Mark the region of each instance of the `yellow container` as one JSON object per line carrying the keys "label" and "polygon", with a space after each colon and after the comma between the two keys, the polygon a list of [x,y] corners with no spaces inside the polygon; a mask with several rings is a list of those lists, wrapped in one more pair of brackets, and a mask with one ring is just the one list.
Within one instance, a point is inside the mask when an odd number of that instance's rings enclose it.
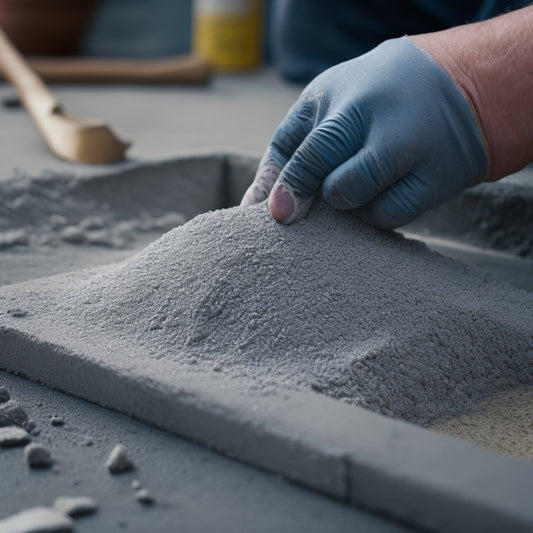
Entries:
{"label": "yellow container", "polygon": [[203,56],[209,60],[215,70],[226,72],[233,72],[251,70],[258,67],[261,63],[262,58],[263,0],[195,0],[193,14],[193,52]]}

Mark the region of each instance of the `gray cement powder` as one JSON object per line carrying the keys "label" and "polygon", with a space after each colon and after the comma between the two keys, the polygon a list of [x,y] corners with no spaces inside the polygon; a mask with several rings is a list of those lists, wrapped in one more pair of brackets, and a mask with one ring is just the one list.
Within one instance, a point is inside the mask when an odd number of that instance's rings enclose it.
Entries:
{"label": "gray cement powder", "polygon": [[318,203],[304,221],[286,228],[272,220],[264,205],[223,210],[200,215],[187,224],[168,233],[140,253],[119,265],[110,266],[89,280],[63,290],[57,319],[81,331],[80,336],[90,342],[91,336],[120,339],[158,359],[245,382],[246,386],[265,391],[306,388],[411,421],[422,422],[459,413],[493,391],[533,381],[533,295],[492,281],[459,264],[429,251],[425,246],[392,233],[376,230],[346,213],[338,213]]}

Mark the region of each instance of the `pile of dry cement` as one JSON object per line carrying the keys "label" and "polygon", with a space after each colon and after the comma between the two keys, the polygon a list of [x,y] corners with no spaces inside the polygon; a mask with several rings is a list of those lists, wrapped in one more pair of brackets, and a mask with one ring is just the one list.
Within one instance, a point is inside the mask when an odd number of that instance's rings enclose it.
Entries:
{"label": "pile of dry cement", "polygon": [[288,388],[311,389],[405,419],[421,422],[461,412],[492,391],[533,380],[533,295],[495,282],[394,233],[375,230],[348,213],[338,213],[318,203],[303,222],[287,227],[274,222],[263,205],[205,213],[162,237],[139,254],[119,265],[107,267],[99,275],[68,289],[67,301],[61,301],[65,322],[83,332],[85,338],[95,335],[122,339],[125,345],[138,346],[155,358],[242,380],[250,387],[269,391]]}

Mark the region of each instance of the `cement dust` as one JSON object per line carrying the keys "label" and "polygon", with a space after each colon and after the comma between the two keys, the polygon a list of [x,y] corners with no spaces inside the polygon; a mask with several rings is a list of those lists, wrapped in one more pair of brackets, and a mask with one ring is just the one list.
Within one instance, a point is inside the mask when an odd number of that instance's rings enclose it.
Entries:
{"label": "cement dust", "polygon": [[349,213],[338,213],[319,203],[313,207],[307,219],[290,227],[278,225],[269,215],[264,204],[248,208],[236,208],[207,213],[170,232],[133,257],[117,265],[105,267],[98,275],[67,288],[58,288],[57,321],[80,331],[85,343],[100,337],[120,339],[124,344],[141,348],[157,365],[159,360],[238,381],[248,387],[269,394],[289,389],[307,389],[410,421],[423,423],[464,412],[484,398],[501,389],[533,382],[533,331],[533,295],[496,282],[456,262],[429,251],[424,245],[368,226]]}

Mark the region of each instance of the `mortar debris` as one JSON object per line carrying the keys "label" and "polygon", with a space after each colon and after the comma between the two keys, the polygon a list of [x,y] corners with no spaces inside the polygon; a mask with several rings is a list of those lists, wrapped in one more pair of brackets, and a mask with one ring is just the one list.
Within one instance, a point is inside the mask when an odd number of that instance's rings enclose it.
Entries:
{"label": "mortar debris", "polygon": [[47,447],[41,444],[37,443],[29,443],[24,449],[24,456],[27,463],[30,468],[47,468],[53,465],[54,461],[50,452]]}
{"label": "mortar debris", "polygon": [[62,240],[74,244],[80,244],[84,242],[86,237],[84,231],[80,228],[76,226],[67,226],[60,231],[59,234]]}
{"label": "mortar debris", "polygon": [[138,501],[144,505],[152,505],[154,502],[154,500],[150,493],[149,493],[146,489],[142,488],[135,492],[135,496],[137,500]]}
{"label": "mortar debris", "polygon": [[106,465],[111,474],[115,474],[122,473],[130,471],[134,469],[134,464],[129,458],[127,454],[125,446],[121,444],[117,444],[113,449],[108,458],[106,462]]}
{"label": "mortar debris", "polygon": [[[80,346],[115,346],[109,351],[110,365],[135,366],[137,354],[146,358],[142,365],[174,365],[176,373],[210,374],[223,383],[234,380],[236,386],[266,394],[295,390],[311,390],[391,416],[422,424],[464,412],[495,391],[533,381],[533,295],[497,282],[474,270],[428,250],[425,245],[367,225],[348,212],[337,212],[317,201],[305,220],[287,227],[274,222],[265,205],[209,212],[170,232],[125,262],[101,268],[95,273],[47,283],[43,307],[29,310],[65,337],[68,331]],[[6,290],[11,305],[23,305],[32,295]]]}
{"label": "mortar debris", "polygon": [[80,496],[74,497],[64,496],[60,496],[55,499],[53,506],[56,510],[66,515],[73,517],[83,516],[95,513],[99,507],[93,498],[86,496]]}
{"label": "mortar debris", "polygon": [[29,421],[28,416],[23,407],[18,401],[10,400],[10,401],[0,404],[0,427],[14,425],[26,428]]}
{"label": "mortar debris", "polygon": [[16,308],[18,309],[8,309],[7,311],[8,315],[9,315],[15,318],[24,318],[27,316],[27,312],[23,310]]}
{"label": "mortar debris", "polygon": [[7,426],[5,427],[0,427],[0,447],[14,446],[18,446],[23,445],[30,441],[31,438],[27,431],[22,428],[15,426]]}
{"label": "mortar debris", "polygon": [[54,426],[59,427],[64,425],[65,423],[64,419],[62,417],[55,415],[54,414],[51,418],[50,422],[52,426]]}
{"label": "mortar debris", "polygon": [[[38,180],[20,171],[17,177],[0,184],[0,196],[4,200],[0,206],[0,251],[21,248],[31,250],[35,247],[56,247],[64,243],[79,246],[95,246],[116,249],[123,249],[136,240],[141,233],[166,231],[178,225],[184,224],[186,220],[183,214],[174,211],[152,214],[145,212],[127,213],[117,213],[107,201],[97,201],[86,194],[84,184],[76,188],[71,175],[59,175],[46,170]],[[115,194],[111,192],[107,200],[112,203]],[[79,214],[94,213],[84,217]]]}
{"label": "mortar debris", "polygon": [[23,229],[15,229],[1,232],[0,233],[0,250],[10,248],[16,246],[27,246],[29,243],[29,237],[27,231]]}
{"label": "mortar debris", "polygon": [[71,533],[74,529],[74,523],[71,518],[60,512],[49,507],[42,506],[24,510],[20,512],[0,520],[0,532],[5,533]]}
{"label": "mortar debris", "polygon": [[1,386],[0,389],[0,403],[2,403],[6,402],[10,400],[10,394],[7,388],[3,386]]}

